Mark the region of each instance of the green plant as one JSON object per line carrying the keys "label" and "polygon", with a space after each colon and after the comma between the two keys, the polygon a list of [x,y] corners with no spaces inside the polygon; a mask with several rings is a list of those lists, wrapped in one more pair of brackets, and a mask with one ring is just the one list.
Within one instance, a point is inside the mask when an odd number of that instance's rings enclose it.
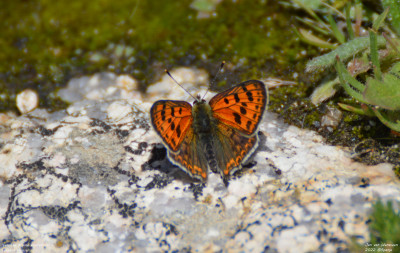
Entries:
{"label": "green plant", "polygon": [[[351,6],[350,2],[342,1],[334,1],[332,6],[327,4],[322,1],[312,0],[294,0],[292,1],[306,11],[312,18],[298,18],[300,22],[311,28],[313,32],[307,31],[301,28],[295,30],[302,40],[307,43],[322,48],[331,49],[331,52],[313,59],[307,63],[306,72],[322,71],[335,65],[335,56],[338,54],[341,60],[346,61],[363,52],[369,48],[369,41],[367,37],[360,37],[362,32],[361,25],[363,18],[362,14],[363,12],[362,4],[357,3]],[[326,80],[316,88],[311,96],[311,102],[316,105],[328,99],[334,95],[340,85],[340,81],[338,77]],[[381,35],[378,39],[379,46],[382,47],[385,43],[384,39]],[[338,8],[345,9],[343,14]],[[322,17],[316,14],[317,9]],[[336,22],[333,16],[336,16]]]}
{"label": "green plant", "polygon": [[[371,30],[369,32],[369,56],[371,60],[370,66],[373,70],[374,76],[366,75],[365,79],[365,83],[360,82],[355,78],[360,74],[356,72],[351,74],[341,61],[340,56],[336,55],[336,69],[341,84],[347,93],[360,102],[361,106],[355,106],[339,104],[343,109],[371,116],[376,116],[384,124],[395,131],[400,132],[400,77],[399,72],[400,64],[399,60],[400,54],[394,40],[388,39],[392,44],[392,48],[378,51],[378,40],[377,31],[388,12],[388,9],[376,19]],[[392,62],[391,66],[384,73],[381,68],[381,64],[390,60]],[[364,64],[369,64],[369,62],[364,61]]]}
{"label": "green plant", "polygon": [[[322,35],[319,37],[308,34],[299,29],[297,34],[305,41],[311,44],[332,49],[329,53],[315,58],[308,62],[306,68],[307,72],[320,71],[336,66],[337,77],[326,81],[316,88],[311,96],[311,100],[314,104],[318,104],[334,95],[340,85],[351,96],[361,104],[338,104],[341,108],[349,111],[370,116],[376,116],[383,124],[400,133],[400,54],[398,46],[398,40],[394,37],[396,31],[400,31],[400,8],[396,1],[383,1],[383,6],[387,7],[385,11],[375,18],[372,28],[368,32],[369,36],[361,36],[360,30],[362,7],[361,3],[357,3],[352,7],[348,1],[344,7],[344,14],[331,6],[326,19],[319,18],[313,10],[299,0],[293,0],[312,16],[313,20],[303,20],[303,22]],[[332,16],[332,12],[339,16],[338,20],[344,19],[346,33],[339,29],[339,20],[335,22]],[[326,44],[321,36],[327,36],[327,34],[337,42]],[[389,14],[391,17],[389,26],[385,24],[385,20]],[[353,9],[354,25],[350,16]],[[373,70],[373,76],[369,73]],[[382,34],[381,30],[387,32]],[[343,63],[347,63],[347,67]]]}
{"label": "green plant", "polygon": [[390,200],[386,205],[379,200],[373,205],[373,211],[371,215],[370,232],[370,240],[371,246],[376,245],[383,246],[383,243],[390,245],[391,244],[396,244],[399,246],[391,247],[388,248],[393,248],[393,250],[399,250],[400,240],[400,215],[399,211],[394,211],[393,204]]}

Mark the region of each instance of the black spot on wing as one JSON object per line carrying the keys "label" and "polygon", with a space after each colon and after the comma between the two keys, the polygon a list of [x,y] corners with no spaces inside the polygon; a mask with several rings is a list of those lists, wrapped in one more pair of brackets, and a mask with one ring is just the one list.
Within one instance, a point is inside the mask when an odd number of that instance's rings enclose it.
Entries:
{"label": "black spot on wing", "polygon": [[235,93],[234,96],[235,101],[237,104],[240,100],[240,99],[237,93]]}
{"label": "black spot on wing", "polygon": [[175,124],[176,123],[172,122],[170,128],[172,131],[175,130]]}
{"label": "black spot on wing", "polygon": [[248,91],[247,90],[246,94],[248,98],[249,101],[253,101],[254,100],[252,92]]}
{"label": "black spot on wing", "polygon": [[165,112],[164,108],[161,112],[161,117],[162,121],[165,121],[166,117],[165,119]]}
{"label": "black spot on wing", "polygon": [[234,118],[234,121],[238,124],[240,125],[241,123],[241,117],[238,113],[234,112],[233,114]]}
{"label": "black spot on wing", "polygon": [[244,115],[248,112],[247,111],[244,107],[240,107],[240,112],[243,116]]}
{"label": "black spot on wing", "polygon": [[246,124],[247,131],[248,129],[249,131],[252,123],[249,119]]}
{"label": "black spot on wing", "polygon": [[226,98],[224,98],[224,100],[225,104],[229,104],[229,100]]}

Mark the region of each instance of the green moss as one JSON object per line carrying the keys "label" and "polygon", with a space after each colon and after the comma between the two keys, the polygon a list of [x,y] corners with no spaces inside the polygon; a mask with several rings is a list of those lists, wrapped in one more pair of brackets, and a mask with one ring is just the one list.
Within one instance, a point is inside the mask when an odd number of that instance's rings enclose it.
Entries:
{"label": "green moss", "polygon": [[396,165],[393,169],[395,174],[400,178],[400,165]]}
{"label": "green moss", "polygon": [[[33,88],[39,91],[42,100],[53,100],[53,96],[48,95],[58,88],[64,86],[71,77],[102,71],[111,71],[131,74],[141,82],[142,89],[157,76],[155,65],[171,66],[186,65],[203,67],[212,72],[223,59],[235,66],[242,78],[248,77],[273,76],[285,76],[302,69],[305,62],[299,54],[304,48],[292,31],[291,13],[283,11],[278,2],[273,4],[269,1],[224,1],[217,5],[209,18],[199,19],[197,10],[191,7],[193,0],[171,1],[139,1],[123,0],[119,1],[101,0],[95,3],[63,0],[58,1],[38,0],[36,1],[3,1],[0,5],[1,28],[0,47],[2,51],[0,59],[1,88],[10,94],[8,102],[3,104],[2,110],[13,109],[12,102],[14,94],[26,88]],[[50,106],[57,103],[46,101],[41,104]]]}

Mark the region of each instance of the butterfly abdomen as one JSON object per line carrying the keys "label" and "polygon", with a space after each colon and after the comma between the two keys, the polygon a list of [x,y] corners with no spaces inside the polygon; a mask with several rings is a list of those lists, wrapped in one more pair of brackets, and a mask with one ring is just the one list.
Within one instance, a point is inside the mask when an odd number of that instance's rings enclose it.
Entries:
{"label": "butterfly abdomen", "polygon": [[210,169],[214,172],[217,173],[218,169],[218,165],[215,153],[214,146],[212,141],[211,135],[207,134],[201,134],[200,137],[200,141],[202,145],[202,152],[204,152],[206,159]]}

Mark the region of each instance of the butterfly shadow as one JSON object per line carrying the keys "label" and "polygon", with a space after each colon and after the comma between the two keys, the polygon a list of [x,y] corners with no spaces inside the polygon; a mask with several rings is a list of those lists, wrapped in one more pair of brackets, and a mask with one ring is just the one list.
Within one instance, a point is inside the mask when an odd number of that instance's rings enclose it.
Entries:
{"label": "butterfly shadow", "polygon": [[170,162],[167,156],[167,149],[161,144],[155,144],[151,152],[150,159],[146,163],[144,167],[145,170],[157,170],[165,174],[170,178],[182,181],[184,183],[203,183],[201,180],[195,179],[191,177],[174,164]]}
{"label": "butterfly shadow", "polygon": [[[257,161],[255,161],[255,157],[258,153],[259,152],[274,152],[266,145],[267,141],[267,138],[262,131],[258,132],[259,143],[258,147],[256,149],[253,153],[247,160],[246,162],[242,164],[242,168],[234,173],[234,174],[230,176],[230,179],[235,178],[239,178],[243,175],[247,174],[253,168],[257,165]],[[282,172],[270,161],[268,161],[269,166],[271,167],[274,175],[279,176],[280,176]],[[261,168],[255,168],[255,170],[259,169]]]}
{"label": "butterfly shadow", "polygon": [[[193,184],[205,183],[200,180],[193,178],[177,166],[170,162],[167,156],[167,150],[161,143],[154,145],[151,151],[150,159],[146,163],[143,170],[157,170],[165,174],[175,180],[179,180],[185,183]],[[242,163],[242,168],[229,177],[223,177],[222,180],[226,187],[229,185],[229,180],[235,178],[239,178],[245,174],[257,165],[257,163],[254,158],[259,151],[272,151],[266,145],[266,137],[261,131],[258,133],[259,141],[259,145],[255,151],[243,165]],[[220,174],[218,171],[212,171],[212,173]]]}

